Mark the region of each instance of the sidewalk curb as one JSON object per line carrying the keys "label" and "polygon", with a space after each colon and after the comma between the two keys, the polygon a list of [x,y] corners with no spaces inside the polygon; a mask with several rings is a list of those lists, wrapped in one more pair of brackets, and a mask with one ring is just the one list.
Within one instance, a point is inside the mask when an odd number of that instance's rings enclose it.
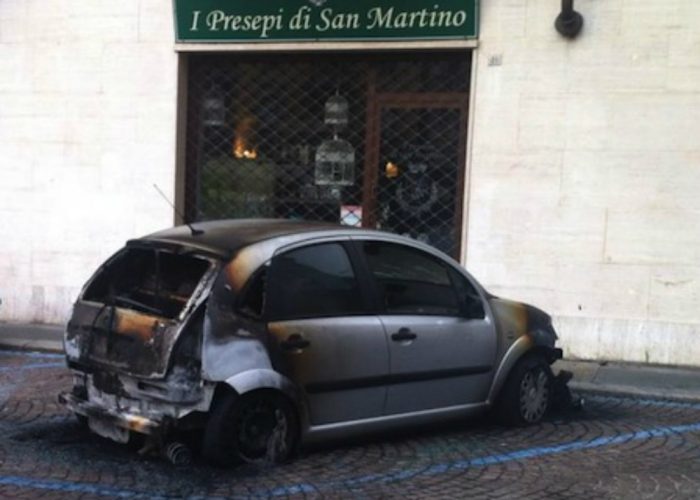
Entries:
{"label": "sidewalk curb", "polygon": [[26,324],[0,323],[0,348],[19,350],[34,350],[54,352],[63,352],[63,339],[64,325]]}
{"label": "sidewalk curb", "polygon": [[570,389],[594,393],[624,395],[634,398],[648,398],[689,402],[700,402],[700,369],[693,367],[677,367],[646,365],[635,363],[584,361],[578,360],[560,360],[553,366],[555,373],[557,369],[572,372],[574,377],[569,384]]}
{"label": "sidewalk curb", "polygon": [[575,382],[572,380],[569,384],[570,389],[575,393],[593,394],[597,395],[606,396],[625,397],[633,399],[647,399],[671,401],[683,403],[700,403],[700,394],[686,391],[677,391],[657,390],[630,386],[614,385],[603,385],[580,382]]}

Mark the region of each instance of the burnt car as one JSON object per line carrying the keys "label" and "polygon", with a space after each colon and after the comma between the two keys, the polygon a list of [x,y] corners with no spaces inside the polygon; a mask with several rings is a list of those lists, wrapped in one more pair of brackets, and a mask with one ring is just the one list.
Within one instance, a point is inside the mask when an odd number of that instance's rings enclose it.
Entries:
{"label": "burnt car", "polygon": [[131,241],[101,266],[81,291],[66,329],[64,347],[75,380],[72,391],[59,395],[59,400],[100,435],[124,443],[131,435],[144,434],[161,447],[183,432],[201,436],[201,452],[216,463],[257,460],[274,462],[287,459],[300,444],[481,413],[490,409],[509,424],[537,423],[545,416],[555,393],[551,364],[562,355],[549,315],[534,307],[492,296],[454,260],[432,247],[404,237],[371,230],[316,223],[272,220],[229,220],[177,227]]}

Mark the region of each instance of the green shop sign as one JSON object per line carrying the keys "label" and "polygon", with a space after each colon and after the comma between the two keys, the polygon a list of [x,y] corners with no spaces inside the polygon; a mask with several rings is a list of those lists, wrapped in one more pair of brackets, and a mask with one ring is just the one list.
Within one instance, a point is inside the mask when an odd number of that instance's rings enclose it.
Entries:
{"label": "green shop sign", "polygon": [[427,40],[476,38],[478,33],[478,0],[227,0],[174,0],[177,40],[181,42],[248,42],[333,40],[338,41],[379,40]]}

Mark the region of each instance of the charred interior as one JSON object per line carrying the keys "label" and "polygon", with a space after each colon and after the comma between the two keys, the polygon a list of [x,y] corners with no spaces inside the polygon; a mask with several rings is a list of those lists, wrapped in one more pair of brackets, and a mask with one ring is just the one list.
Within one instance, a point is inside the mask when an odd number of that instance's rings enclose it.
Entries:
{"label": "charred interior", "polygon": [[[74,307],[73,315],[66,332],[65,347],[72,363],[94,365],[131,376],[152,379],[163,379],[175,361],[172,357],[175,346],[179,343],[177,354],[178,367],[188,373],[199,373],[198,348],[187,343],[201,341],[201,325],[206,285],[216,269],[215,260],[171,246],[139,245],[130,244],[106,262],[97,272]],[[178,342],[183,333],[185,337],[193,335],[195,339]]]}
{"label": "charred interior", "polygon": [[128,248],[105,266],[85,292],[83,300],[117,306],[170,319],[176,318],[188,301],[209,266],[209,261],[194,256],[177,254],[159,249],[141,248]]}

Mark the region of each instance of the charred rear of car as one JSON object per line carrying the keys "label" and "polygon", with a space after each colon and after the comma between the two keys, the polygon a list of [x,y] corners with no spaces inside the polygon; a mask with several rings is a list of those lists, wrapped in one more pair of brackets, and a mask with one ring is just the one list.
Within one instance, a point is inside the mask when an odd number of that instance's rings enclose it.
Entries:
{"label": "charred rear of car", "polygon": [[93,364],[111,367],[131,375],[143,377],[164,377],[171,353],[182,331],[189,326],[189,319],[196,308],[201,306],[206,297],[207,283],[215,273],[216,262],[204,257],[156,247],[141,247],[130,245],[115,255],[101,267],[87,285],[76,304],[65,337],[65,347],[69,362],[79,363],[88,361]]}
{"label": "charred rear of car", "polygon": [[133,246],[116,256],[92,281],[83,294],[83,301],[122,306],[141,312],[148,313],[170,319],[176,319],[191,297],[210,263],[203,259],[156,248],[140,247]]}
{"label": "charred rear of car", "polygon": [[208,288],[218,268],[218,262],[210,257],[195,254],[178,247],[138,245],[132,243],[110,258],[89,281],[75,305],[64,339],[68,365],[76,373],[73,391],[60,395],[60,401],[75,413],[87,419],[91,429],[98,434],[120,442],[127,442],[130,432],[152,435],[160,434],[174,422],[194,412],[206,409],[207,392],[201,381],[201,344],[205,301]]}
{"label": "charred rear of car", "polygon": [[549,315],[536,308],[491,296],[455,261],[433,248],[407,238],[374,231],[290,221],[237,220],[199,223],[196,234],[183,226],[131,241],[96,272],[76,303],[64,337],[67,361],[74,374],[74,390],[59,397],[67,408],[87,420],[94,433],[125,443],[134,433],[150,436],[147,445],[180,462],[187,454],[181,444],[171,442],[186,434],[198,436],[204,456],[217,464],[244,461],[280,462],[289,458],[300,444],[471,415],[494,408],[508,424],[532,424],[542,420],[568,379],[553,376],[549,365],[561,356]]}

